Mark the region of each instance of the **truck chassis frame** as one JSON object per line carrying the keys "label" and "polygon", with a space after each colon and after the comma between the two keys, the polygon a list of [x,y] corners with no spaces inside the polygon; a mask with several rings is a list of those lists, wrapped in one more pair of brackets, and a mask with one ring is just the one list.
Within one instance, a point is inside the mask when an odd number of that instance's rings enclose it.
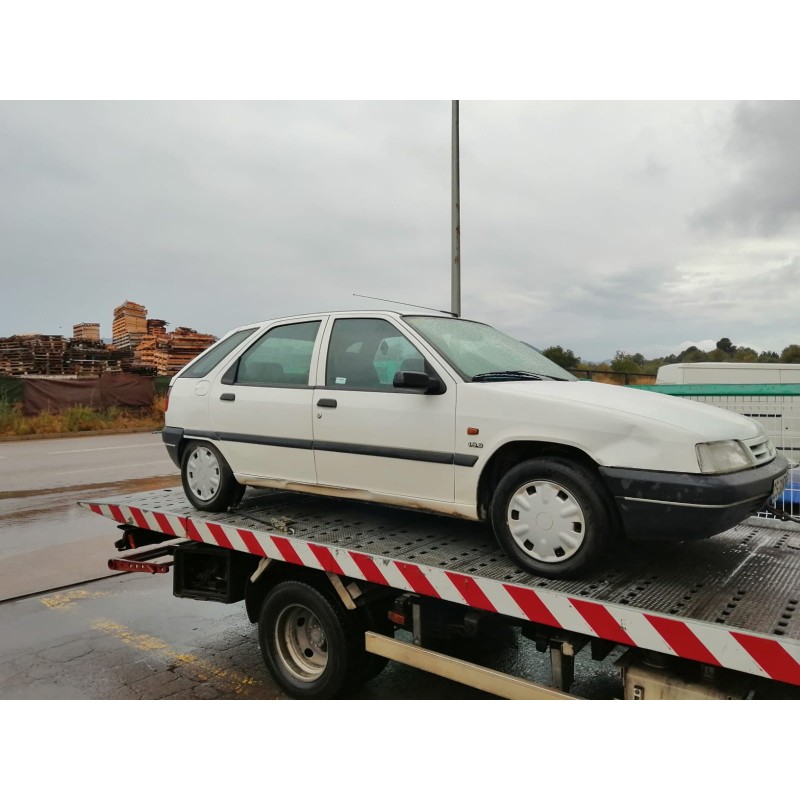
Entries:
{"label": "truck chassis frame", "polygon": [[[163,558],[175,557],[175,595],[231,602],[245,599],[251,621],[257,620],[270,574],[311,585],[352,613],[371,604],[380,608],[380,626],[362,624],[362,646],[378,660],[391,658],[505,697],[570,697],[575,654],[588,644],[598,660],[618,645],[628,649],[621,665],[627,697],[753,696],[750,686],[765,682],[786,687],[789,697],[800,684],[800,529],[796,524],[754,518],[710,539],[689,543],[632,546],[611,556],[606,568],[583,580],[547,580],[520,571],[498,548],[488,528],[480,524],[363,503],[276,491],[249,491],[240,505],[224,513],[200,513],[189,504],[179,488],[80,502],[91,511],[114,520],[124,532],[117,549],[137,551],[128,559],[112,559],[111,568],[163,573],[172,565]],[[425,645],[428,614],[445,608],[461,616],[461,629],[478,619],[517,626],[543,650],[549,650],[554,689],[441,655]],[[412,642],[396,641],[385,624],[387,611],[392,624],[411,631]],[[666,674],[670,665],[692,666],[698,681]],[[213,584],[203,584],[199,577],[209,572],[203,558],[217,565]]]}

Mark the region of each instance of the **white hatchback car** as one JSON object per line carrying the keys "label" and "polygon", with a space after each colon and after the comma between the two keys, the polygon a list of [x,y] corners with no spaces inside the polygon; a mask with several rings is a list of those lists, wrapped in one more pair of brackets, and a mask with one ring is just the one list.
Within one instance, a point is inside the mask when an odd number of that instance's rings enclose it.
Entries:
{"label": "white hatchback car", "polygon": [[396,505],[475,520],[490,520],[500,545],[517,564],[532,573],[550,577],[574,577],[593,565],[616,538],[689,540],[709,537],[743,520],[783,490],[789,466],[755,420],[702,404],[625,387],[580,381],[530,347],[486,325],[449,316],[350,311],[279,319],[237,328],[181,370],[171,381],[163,439],[174,462],[180,467],[186,496],[197,509],[218,512],[239,501],[246,486],[272,487]]}

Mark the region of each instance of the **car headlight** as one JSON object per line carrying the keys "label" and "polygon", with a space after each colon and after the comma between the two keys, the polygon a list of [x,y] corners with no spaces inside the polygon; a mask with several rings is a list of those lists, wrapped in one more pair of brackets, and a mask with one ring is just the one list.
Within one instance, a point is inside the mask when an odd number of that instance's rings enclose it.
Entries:
{"label": "car headlight", "polygon": [[740,442],[735,440],[696,444],[696,450],[698,463],[701,473],[716,474],[731,472],[751,467],[753,462],[748,448]]}

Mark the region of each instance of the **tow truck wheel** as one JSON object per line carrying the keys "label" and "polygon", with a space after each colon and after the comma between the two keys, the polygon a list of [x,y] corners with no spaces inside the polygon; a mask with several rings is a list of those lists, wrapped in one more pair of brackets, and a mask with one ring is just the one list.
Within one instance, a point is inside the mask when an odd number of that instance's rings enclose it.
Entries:
{"label": "tow truck wheel", "polygon": [[[388,609],[380,606],[365,606],[359,610],[358,635],[362,642],[367,630],[390,637],[394,636],[395,627],[389,620],[387,616]],[[362,658],[361,674],[356,680],[356,685],[367,682],[378,676],[389,663],[387,658],[365,651]]]}
{"label": "tow truck wheel", "polygon": [[264,599],[259,620],[259,642],[265,663],[275,681],[288,695],[300,699],[333,699],[345,693],[367,678],[364,668],[363,629],[338,600],[327,596],[316,588],[298,581],[285,581],[272,588]]}
{"label": "tow truck wheel", "polygon": [[182,484],[187,498],[196,509],[207,511],[227,510],[229,506],[239,501],[246,489],[236,481],[230,468],[221,453],[212,444],[202,441],[193,441],[187,446],[183,456],[181,467]]}
{"label": "tow truck wheel", "polygon": [[501,479],[496,489],[491,512],[493,528],[500,544],[511,559],[528,572],[547,577],[575,577],[597,563],[611,540],[612,523],[607,494],[598,476],[581,464],[558,458],[534,458],[516,465]]}

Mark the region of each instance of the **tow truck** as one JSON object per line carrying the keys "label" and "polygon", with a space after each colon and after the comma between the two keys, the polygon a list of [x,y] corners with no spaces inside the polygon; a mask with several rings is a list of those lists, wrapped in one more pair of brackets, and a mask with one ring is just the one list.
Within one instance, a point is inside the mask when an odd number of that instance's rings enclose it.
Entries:
{"label": "tow truck", "polygon": [[[188,503],[180,487],[84,501],[80,505],[115,522],[121,532],[109,569],[153,573],[173,572],[173,594],[178,598],[243,604],[250,621],[258,624],[258,639],[266,667],[286,695],[300,699],[328,699],[347,696],[379,673],[391,659],[503,698],[575,699],[576,655],[582,651],[597,662],[613,656],[619,678],[619,696],[625,699],[800,699],[800,528],[791,520],[754,517],[710,539],[669,545],[630,545],[610,555],[603,567],[581,580],[545,579],[520,570],[498,547],[489,529],[478,523],[359,502],[274,490],[249,490],[240,503],[224,512],[200,512]],[[448,654],[446,642],[488,632],[524,637],[535,642],[536,657],[549,660],[550,681],[535,681]]]}

